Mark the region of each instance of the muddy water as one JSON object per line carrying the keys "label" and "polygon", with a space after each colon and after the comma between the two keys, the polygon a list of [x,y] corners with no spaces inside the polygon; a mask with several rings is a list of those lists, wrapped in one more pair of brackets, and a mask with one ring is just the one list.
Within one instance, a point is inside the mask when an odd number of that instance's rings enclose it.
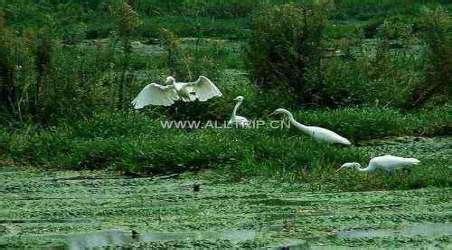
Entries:
{"label": "muddy water", "polygon": [[[414,248],[425,247],[452,248],[452,240],[450,219],[452,215],[452,188],[428,188],[401,191],[349,192],[310,192],[303,183],[296,184],[277,181],[253,179],[235,183],[220,183],[204,177],[189,175],[170,179],[147,178],[125,178],[108,171],[53,171],[0,167],[0,248],[11,247],[48,247],[77,249],[107,247],[166,248],[204,248],[259,247],[301,249],[311,248],[352,247]],[[396,144],[377,142],[371,149],[377,151],[379,146],[393,154],[397,149]],[[450,146],[441,146],[432,151],[425,149],[416,153],[436,154],[441,157],[440,150],[449,150]],[[193,192],[193,182],[201,183],[200,192]]]}

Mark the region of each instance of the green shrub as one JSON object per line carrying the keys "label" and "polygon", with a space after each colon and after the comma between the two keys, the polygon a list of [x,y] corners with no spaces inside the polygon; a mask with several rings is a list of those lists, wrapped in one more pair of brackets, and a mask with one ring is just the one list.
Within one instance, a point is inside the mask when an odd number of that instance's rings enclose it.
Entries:
{"label": "green shrub", "polygon": [[386,18],[378,29],[380,36],[385,38],[386,39],[407,39],[412,35],[413,31],[413,23],[408,22],[401,17],[399,16],[394,16],[392,17]]}
{"label": "green shrub", "polygon": [[450,101],[452,86],[452,22],[449,13],[444,9],[438,6],[436,9],[432,10],[427,9],[424,14],[420,28],[423,30],[423,38],[427,46],[427,57],[425,69],[425,80],[417,85],[413,91],[405,106],[409,108],[417,107],[421,106],[434,97],[442,96],[442,103]]}
{"label": "green shrub", "polygon": [[403,108],[412,90],[418,83],[423,81],[424,77],[423,69],[424,61],[423,56],[424,52],[422,47],[414,46],[413,47],[410,40],[402,40],[394,44],[385,38],[380,38],[372,40],[347,40],[344,43],[335,45],[340,55],[334,55],[325,59],[322,64],[322,71],[324,86],[323,92],[321,94],[329,106],[372,105],[399,107]]}
{"label": "green shrub", "polygon": [[307,73],[311,74],[309,77],[314,78],[316,73],[319,73],[318,68],[320,63],[322,34],[325,26],[326,19],[325,15],[319,7],[304,7],[291,4],[266,8],[256,13],[253,18],[252,23],[252,30],[247,49],[247,62],[249,66],[250,75],[253,81],[258,85],[267,88],[287,88],[285,96],[292,92],[296,96],[301,98],[304,103],[310,103],[315,101],[318,92],[322,91],[321,84],[314,85],[307,87],[306,82],[308,78]]}

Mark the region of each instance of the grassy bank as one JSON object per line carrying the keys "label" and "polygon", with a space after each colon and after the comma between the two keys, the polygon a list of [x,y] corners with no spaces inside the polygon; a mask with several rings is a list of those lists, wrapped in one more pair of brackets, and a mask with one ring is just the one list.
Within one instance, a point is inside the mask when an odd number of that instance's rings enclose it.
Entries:
{"label": "grassy bank", "polygon": [[[0,150],[3,156],[21,164],[63,169],[109,169],[118,170],[126,174],[161,174],[208,169],[224,170],[230,178],[238,180],[252,176],[278,176],[306,181],[324,181],[348,190],[361,188],[374,189],[393,187],[402,188],[411,188],[429,185],[438,186],[450,186],[450,179],[438,172],[447,171],[448,160],[430,161],[402,180],[397,177],[390,178],[389,182],[384,181],[386,177],[382,175],[370,182],[362,175],[349,174],[350,180],[356,185],[342,185],[340,181],[330,177],[341,163],[352,161],[365,163],[376,154],[392,152],[373,152],[366,146],[366,140],[391,136],[425,136],[446,135],[450,129],[450,108],[446,107],[406,114],[395,110],[374,108],[346,109],[327,111],[309,111],[296,113],[295,118],[307,124],[314,124],[329,128],[351,139],[356,146],[348,148],[320,144],[303,135],[295,129],[272,129],[268,126],[255,129],[215,129],[211,128],[190,130],[162,128],[161,119],[154,119],[138,113],[99,114],[85,121],[73,123],[64,123],[52,128],[42,129],[32,126],[26,126],[17,130],[0,130]],[[419,157],[408,152],[401,152],[401,155]]]}

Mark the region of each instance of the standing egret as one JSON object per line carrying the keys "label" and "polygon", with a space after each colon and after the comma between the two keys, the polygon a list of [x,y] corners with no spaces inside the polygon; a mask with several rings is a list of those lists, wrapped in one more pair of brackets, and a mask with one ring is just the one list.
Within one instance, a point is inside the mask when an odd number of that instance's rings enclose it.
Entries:
{"label": "standing egret", "polygon": [[244,97],[243,96],[239,96],[234,99],[237,102],[233,110],[232,115],[229,121],[228,122],[228,126],[234,126],[243,128],[244,127],[249,127],[250,125],[250,121],[246,118],[245,117],[236,115],[237,111],[239,107],[242,103],[244,99]]}
{"label": "standing egret", "polygon": [[191,82],[176,82],[175,77],[170,76],[165,81],[166,85],[161,85],[154,83],[149,84],[143,88],[143,89],[132,102],[135,109],[140,109],[148,105],[155,105],[170,106],[175,103],[175,101],[181,100],[185,102],[191,102],[197,100],[203,102],[216,96],[220,97],[222,94],[218,88],[206,77],[200,76],[197,81]]}
{"label": "standing egret", "polygon": [[378,169],[381,169],[390,172],[394,171],[396,169],[410,167],[416,165],[421,162],[417,159],[413,158],[407,158],[389,155],[383,155],[385,156],[380,156],[370,159],[368,166],[363,168],[360,164],[356,162],[346,163],[341,166],[336,172],[340,171],[342,169],[346,168],[350,168],[355,169],[362,172],[372,172]]}
{"label": "standing egret", "polygon": [[298,129],[312,137],[315,140],[319,142],[323,142],[331,144],[340,144],[349,146],[351,143],[349,140],[339,135],[334,132],[324,128],[313,126],[307,126],[300,123],[296,121],[291,113],[285,109],[279,108],[269,115],[279,114],[283,114],[287,115],[290,123]]}

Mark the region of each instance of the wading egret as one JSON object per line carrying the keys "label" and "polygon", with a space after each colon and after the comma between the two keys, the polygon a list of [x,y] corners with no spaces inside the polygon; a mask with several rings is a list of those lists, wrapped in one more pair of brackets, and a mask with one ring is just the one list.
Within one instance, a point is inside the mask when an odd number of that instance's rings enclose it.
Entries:
{"label": "wading egret", "polygon": [[289,121],[292,125],[306,134],[310,136],[315,140],[319,142],[323,142],[332,144],[351,145],[351,142],[347,139],[341,136],[334,132],[324,128],[313,126],[307,126],[300,123],[296,121],[291,113],[285,109],[279,108],[269,115],[279,114],[283,114],[288,117]]}
{"label": "wading egret", "polygon": [[386,171],[391,172],[397,169],[410,167],[416,165],[421,162],[417,159],[413,158],[407,158],[389,155],[385,155],[383,156],[379,156],[371,159],[367,167],[361,167],[360,163],[355,162],[347,163],[343,164],[336,172],[340,171],[341,169],[348,168],[356,169],[356,170],[364,172],[372,172],[378,169],[381,169]]}
{"label": "wading egret", "polygon": [[236,115],[237,111],[239,107],[242,103],[244,99],[244,97],[243,96],[239,96],[234,99],[237,102],[233,110],[232,115],[229,121],[228,122],[228,126],[242,127],[249,127],[250,125],[250,121],[246,118],[245,117]]}
{"label": "wading egret", "polygon": [[175,77],[170,76],[165,81],[166,85],[161,85],[154,83],[149,84],[143,88],[143,89],[132,102],[135,109],[139,109],[149,105],[153,105],[170,106],[175,103],[175,101],[181,100],[185,102],[191,102],[197,100],[203,102],[216,96],[220,97],[222,94],[218,88],[206,77],[200,76],[197,81],[191,82],[176,82]]}

